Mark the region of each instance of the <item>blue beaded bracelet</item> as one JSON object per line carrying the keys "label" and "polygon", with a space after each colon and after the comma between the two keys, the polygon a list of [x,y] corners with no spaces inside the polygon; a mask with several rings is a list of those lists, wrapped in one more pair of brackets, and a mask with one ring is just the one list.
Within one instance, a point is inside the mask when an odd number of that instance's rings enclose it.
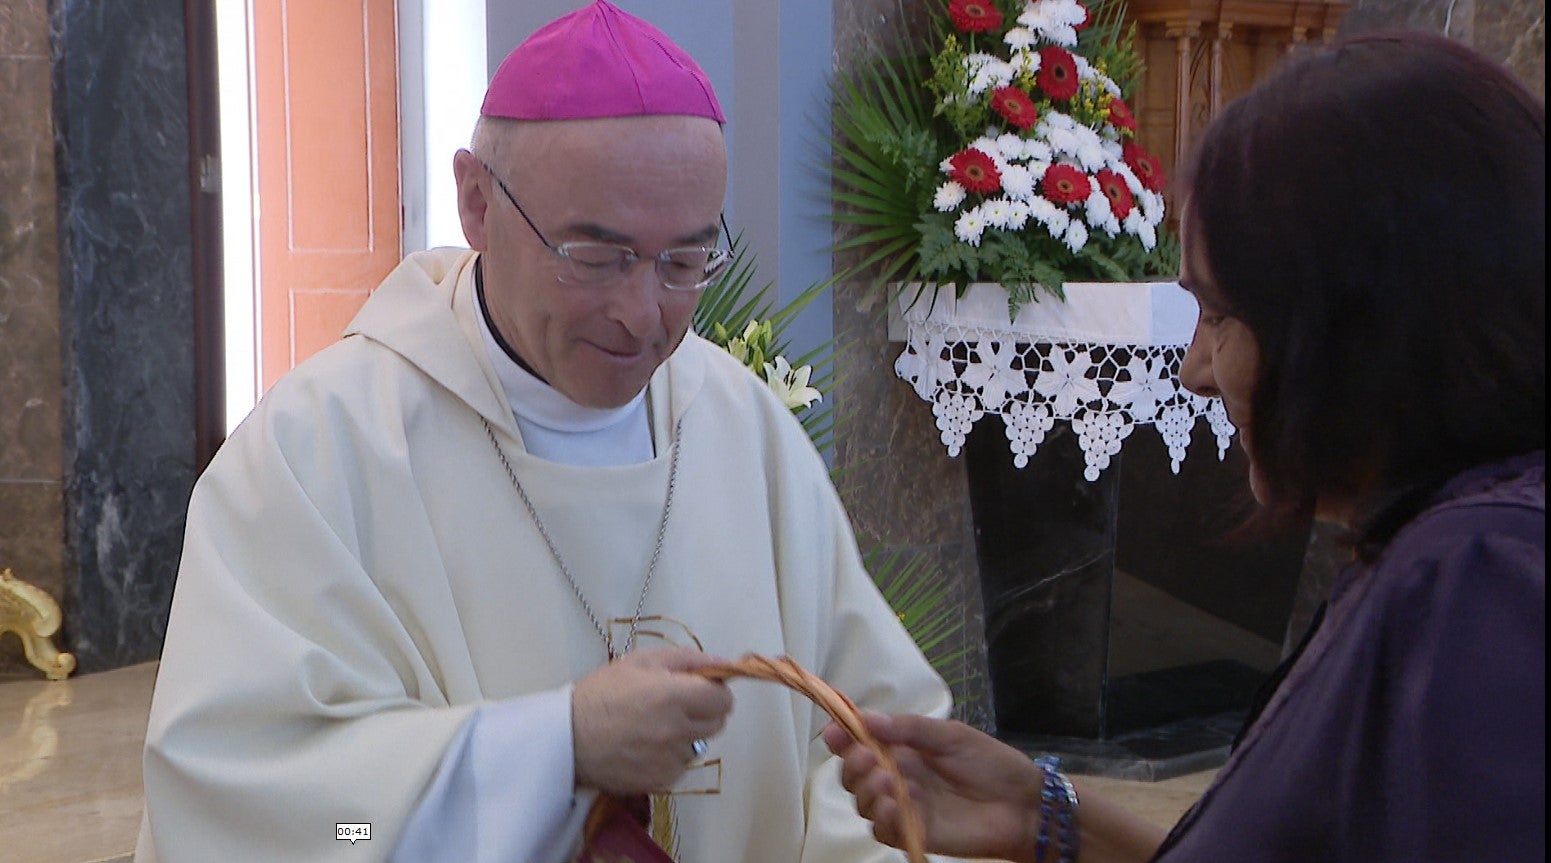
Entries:
{"label": "blue beaded bracelet", "polygon": [[[1044,775],[1041,793],[1041,820],[1036,839],[1036,863],[1044,863],[1053,839],[1056,847],[1056,863],[1075,863],[1078,853],[1079,833],[1076,822],[1078,800],[1075,787],[1059,770],[1060,758],[1051,754],[1033,759]],[[1056,826],[1052,835],[1052,823]]]}

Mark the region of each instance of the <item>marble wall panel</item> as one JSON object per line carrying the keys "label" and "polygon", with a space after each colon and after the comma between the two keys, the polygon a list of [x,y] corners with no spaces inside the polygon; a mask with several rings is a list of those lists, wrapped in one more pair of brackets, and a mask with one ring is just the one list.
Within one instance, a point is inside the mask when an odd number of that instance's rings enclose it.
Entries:
{"label": "marble wall panel", "polygon": [[1542,101],[1545,96],[1545,0],[1477,0],[1473,44],[1481,51],[1504,62]]}
{"label": "marble wall panel", "polygon": [[[881,546],[930,563],[941,580],[948,602],[962,611],[961,635],[938,653],[955,657],[944,672],[954,686],[958,717],[985,729],[993,726],[985,656],[983,611],[963,460],[950,459],[939,441],[930,408],[891,370],[901,346],[887,342],[882,295],[861,282],[838,284],[833,294],[834,332],[846,349],[837,361],[839,410],[835,454],[841,489],[863,548]],[[913,34],[925,33],[928,5],[904,0],[836,0],[834,7],[835,69],[846,70],[859,58],[894,49]],[[837,259],[837,270],[852,262]]]}
{"label": "marble wall panel", "polygon": [[[10,0],[0,7],[0,127],[0,565],[61,601],[65,594],[61,414],[61,358],[55,177],[51,104],[51,68],[46,0]],[[0,639],[0,677],[34,676],[17,639]]]}
{"label": "marble wall panel", "polygon": [[1445,32],[1469,44],[1474,25],[1476,0],[1354,0],[1342,20],[1339,32],[1343,35],[1392,28],[1413,28],[1438,33]]}
{"label": "marble wall panel", "polygon": [[7,0],[0,8],[0,57],[11,56],[37,56],[46,57],[48,53],[48,17],[47,0]]}
{"label": "marble wall panel", "polygon": [[182,0],[149,0],[132,4],[64,0],[54,4],[55,112],[59,156],[65,397],[66,532],[71,576],[65,612],[69,641],[85,672],[152,659],[159,653],[176,572],[187,500],[195,477],[192,273],[185,33]]}
{"label": "marble wall panel", "polygon": [[[57,600],[65,595],[63,495],[59,481],[25,481],[0,478],[0,546],[0,570],[10,568],[15,576],[46,591]],[[19,643],[0,639],[0,670],[21,659]]]}
{"label": "marble wall panel", "polygon": [[1415,28],[1443,34],[1467,44],[1504,63],[1534,92],[1543,99],[1545,88],[1544,35],[1545,3],[1541,0],[1355,0],[1339,27],[1342,35],[1391,28]]}
{"label": "marble wall panel", "polygon": [[0,84],[6,121],[0,124],[0,220],[0,479],[57,480],[61,477],[60,400],[60,326],[57,281],[57,246],[50,91],[50,68],[47,56],[0,56]]}

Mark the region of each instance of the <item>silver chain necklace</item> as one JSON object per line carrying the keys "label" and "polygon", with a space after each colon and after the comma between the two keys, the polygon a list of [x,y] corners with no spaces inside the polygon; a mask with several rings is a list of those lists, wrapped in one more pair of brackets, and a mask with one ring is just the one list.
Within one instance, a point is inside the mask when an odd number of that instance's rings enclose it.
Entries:
{"label": "silver chain necklace", "polygon": [[586,615],[602,639],[610,659],[628,653],[633,647],[645,601],[663,550],[665,535],[675,492],[679,463],[681,431],[683,419],[682,415],[676,424],[671,445],[670,468],[665,503],[652,555],[646,571],[640,595],[634,613],[631,618],[629,634],[623,650],[617,653],[613,650],[611,637],[587,600],[549,533],[536,508],[516,474],[488,421],[481,417],[486,433],[509,479],[527,510],[558,568],[568,583]]}

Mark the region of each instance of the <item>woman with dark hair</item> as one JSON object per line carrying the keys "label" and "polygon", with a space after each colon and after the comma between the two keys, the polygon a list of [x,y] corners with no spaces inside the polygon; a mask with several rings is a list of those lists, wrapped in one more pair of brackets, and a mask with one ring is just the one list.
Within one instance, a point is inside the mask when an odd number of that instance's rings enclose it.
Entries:
{"label": "woman with dark hair", "polygon": [[[1498,65],[1446,39],[1414,32],[1358,36],[1295,60],[1220,114],[1201,140],[1183,186],[1181,283],[1200,301],[1200,318],[1180,376],[1195,393],[1222,398],[1251,461],[1251,486],[1265,523],[1310,514],[1346,527],[1354,553],[1300,647],[1279,669],[1211,787],[1168,835],[1061,775],[1052,759],[1031,759],[966,725],[910,716],[868,717],[909,778],[933,850],[966,856],[1053,861],[1540,861],[1545,859],[1545,106]],[[886,774],[869,753],[831,727],[825,739],[844,758],[843,779],[881,840],[899,839],[899,808]]]}

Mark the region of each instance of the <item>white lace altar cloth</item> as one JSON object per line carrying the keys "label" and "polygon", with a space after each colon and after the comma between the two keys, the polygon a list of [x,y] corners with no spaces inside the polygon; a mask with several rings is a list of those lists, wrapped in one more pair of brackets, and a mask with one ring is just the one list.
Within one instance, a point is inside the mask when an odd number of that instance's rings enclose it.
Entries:
{"label": "white lace altar cloth", "polygon": [[1015,322],[1009,320],[1007,294],[998,284],[973,284],[957,299],[951,287],[922,291],[906,285],[898,292],[896,313],[903,323],[905,350],[895,362],[896,373],[930,404],[949,456],[957,457],[973,424],[989,413],[1002,416],[1015,466],[1025,467],[1057,420],[1071,422],[1085,458],[1085,478],[1096,481],[1137,425],[1154,425],[1167,446],[1173,472],[1178,473],[1198,417],[1207,417],[1221,461],[1235,431],[1219,399],[1199,397],[1184,388],[1177,374],[1195,325],[1197,306],[1193,297],[1173,282],[1142,283],[1067,283],[1065,302],[1050,298],[1023,306]]}

